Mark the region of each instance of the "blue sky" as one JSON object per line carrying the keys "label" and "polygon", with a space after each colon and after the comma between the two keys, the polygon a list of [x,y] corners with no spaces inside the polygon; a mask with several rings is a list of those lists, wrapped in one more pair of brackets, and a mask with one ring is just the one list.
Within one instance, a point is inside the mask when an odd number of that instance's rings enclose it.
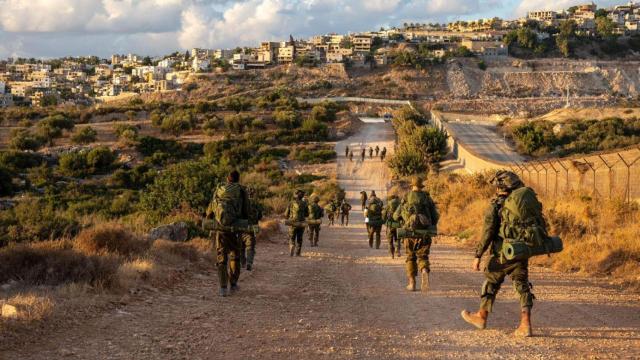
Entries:
{"label": "blue sky", "polygon": [[[0,0],[0,59],[11,56],[46,57],[89,55],[108,56],[113,53],[134,53],[156,55],[194,47],[221,48],[256,45],[262,40],[282,40],[292,34],[296,37],[307,37],[316,33],[359,31],[377,29],[381,26],[400,25],[404,22],[442,22],[493,17],[512,18],[521,16],[534,9],[562,9],[585,1],[567,0],[546,1],[540,0],[284,0]],[[623,3],[619,1],[604,0],[595,2],[601,6]]]}

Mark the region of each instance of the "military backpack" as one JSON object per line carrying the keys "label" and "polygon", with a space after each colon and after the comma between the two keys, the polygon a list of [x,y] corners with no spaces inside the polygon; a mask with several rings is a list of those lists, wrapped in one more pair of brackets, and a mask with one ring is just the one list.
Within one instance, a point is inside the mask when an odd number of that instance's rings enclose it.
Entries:
{"label": "military backpack", "polygon": [[295,221],[298,222],[304,222],[305,220],[305,209],[307,206],[306,202],[305,202],[301,200],[295,200],[290,204],[289,215],[289,220]]}
{"label": "military backpack", "polygon": [[319,205],[314,203],[309,206],[309,218],[315,220],[322,219],[324,216],[324,210]]}
{"label": "military backpack", "polygon": [[[430,200],[425,192],[419,191],[412,191],[408,193],[403,205],[405,209],[403,219],[405,224],[404,228],[411,230],[427,230],[433,226],[432,221],[432,216],[429,204]],[[404,219],[405,215],[407,219]]]}
{"label": "military backpack", "polygon": [[222,184],[216,188],[212,202],[209,207],[208,213],[212,213],[217,223],[223,226],[233,226],[240,218],[242,210],[242,192],[244,191],[241,185],[233,183],[226,184]]}

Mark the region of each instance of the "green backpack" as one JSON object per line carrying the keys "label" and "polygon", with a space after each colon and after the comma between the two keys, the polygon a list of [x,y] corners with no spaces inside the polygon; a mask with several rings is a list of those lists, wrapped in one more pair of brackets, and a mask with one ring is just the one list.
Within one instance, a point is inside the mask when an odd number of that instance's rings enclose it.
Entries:
{"label": "green backpack", "polygon": [[233,226],[240,217],[241,216],[242,198],[242,186],[238,184],[232,183],[218,186],[214,194],[214,197],[207,212],[213,214],[215,220],[222,226]]}
{"label": "green backpack", "polygon": [[542,205],[539,201],[536,194],[531,188],[526,187],[522,187],[513,191],[506,199],[500,214],[501,222],[499,232],[500,237],[508,243],[521,242],[525,243],[528,247],[536,247],[543,246],[549,238],[545,221],[543,216]]}
{"label": "green backpack", "polygon": [[314,203],[315,204],[310,205],[309,208],[309,218],[313,220],[323,219],[324,215],[324,211],[319,205]]}
{"label": "green backpack", "polygon": [[412,191],[408,193],[403,206],[403,219],[405,222],[405,228],[412,230],[427,230],[436,224],[432,224],[432,216],[429,205],[430,200],[427,195],[427,194],[421,191]]}
{"label": "green backpack", "polygon": [[289,220],[291,220],[299,222],[304,222],[305,220],[305,209],[307,205],[304,201],[300,200],[294,200],[290,205],[290,209]]}
{"label": "green backpack", "polygon": [[377,217],[375,216],[381,217],[382,215],[383,205],[381,201],[377,200],[378,201],[374,201],[370,202],[367,208],[369,217]]}

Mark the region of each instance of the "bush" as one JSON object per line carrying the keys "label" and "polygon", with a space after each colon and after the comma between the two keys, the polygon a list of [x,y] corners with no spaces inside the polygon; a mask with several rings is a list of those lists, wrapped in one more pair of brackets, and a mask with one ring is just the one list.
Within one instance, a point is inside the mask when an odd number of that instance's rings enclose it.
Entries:
{"label": "bush", "polygon": [[14,189],[11,173],[7,168],[0,166],[0,196],[9,196],[13,195]]}
{"label": "bush", "polygon": [[299,161],[306,164],[312,164],[325,163],[333,160],[338,156],[334,150],[322,149],[312,149],[302,148],[300,149],[295,149],[291,156],[292,160]]}
{"label": "bush", "polygon": [[102,224],[93,228],[83,230],[76,238],[74,242],[74,248],[81,253],[88,255],[104,255],[110,253],[130,257],[141,255],[148,250],[150,243],[137,237],[132,233],[121,226],[116,224]]}
{"label": "bush", "polygon": [[70,152],[60,156],[59,161],[59,170],[62,175],[72,177],[83,177],[89,173],[89,167],[87,162],[87,158],[85,154],[80,152]]}
{"label": "bush", "polygon": [[88,144],[96,141],[97,137],[97,133],[96,130],[89,126],[78,129],[72,134],[71,139],[72,142],[78,144]]}
{"label": "bush", "polygon": [[295,111],[291,110],[279,110],[274,112],[274,116],[276,124],[281,128],[286,129],[292,129],[298,127],[300,124],[300,118],[299,114]]}
{"label": "bush", "polygon": [[74,235],[78,230],[78,224],[75,220],[61,216],[52,205],[42,200],[30,199],[18,203],[13,209],[2,211],[0,213],[0,246],[4,246],[10,243],[15,243],[36,241],[40,241]]}
{"label": "bush", "polygon": [[404,147],[405,148],[399,148],[393,156],[388,160],[389,166],[395,175],[401,177],[417,174],[424,173],[428,170],[428,164],[424,161],[423,154],[417,149],[408,148]]}
{"label": "bush", "polygon": [[118,124],[115,129],[116,134],[119,140],[131,143],[137,142],[138,138],[139,129],[135,126],[127,124]]}
{"label": "bush", "polygon": [[87,160],[87,164],[91,169],[93,173],[98,172],[102,172],[110,169],[116,159],[115,155],[108,147],[104,146],[100,146],[95,148],[88,152],[86,156]]}
{"label": "bush", "polygon": [[14,151],[0,151],[0,166],[3,166],[15,172],[20,172],[20,171],[38,166],[43,160],[42,156],[38,154],[28,152]]}
{"label": "bush", "polygon": [[35,151],[42,147],[44,143],[43,139],[32,134],[27,130],[22,129],[15,131],[14,129],[9,144],[9,148],[17,150],[28,150]]}
{"label": "bush", "polygon": [[310,118],[303,121],[302,125],[301,130],[312,135],[319,140],[328,138],[329,133],[327,125],[313,118]]}
{"label": "bush", "polygon": [[184,110],[179,110],[168,116],[164,117],[160,126],[163,132],[168,132],[174,135],[174,136],[178,136],[185,132],[192,130],[194,125],[195,119],[193,115],[190,111]]}
{"label": "bush", "polygon": [[247,127],[252,123],[253,118],[237,114],[236,115],[232,115],[224,117],[224,124],[226,129],[237,134],[243,133]]}

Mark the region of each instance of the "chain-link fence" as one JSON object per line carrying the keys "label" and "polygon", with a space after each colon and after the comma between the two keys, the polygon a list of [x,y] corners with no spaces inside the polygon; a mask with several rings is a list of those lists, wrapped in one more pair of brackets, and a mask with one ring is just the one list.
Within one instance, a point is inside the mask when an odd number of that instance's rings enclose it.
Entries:
{"label": "chain-link fence", "polygon": [[539,193],[549,196],[557,196],[571,192],[579,192],[586,193],[598,198],[618,198],[627,201],[640,199],[640,147],[637,148],[611,153],[586,156],[582,158],[555,159],[514,164],[511,168],[520,175],[527,185],[533,187]]}

